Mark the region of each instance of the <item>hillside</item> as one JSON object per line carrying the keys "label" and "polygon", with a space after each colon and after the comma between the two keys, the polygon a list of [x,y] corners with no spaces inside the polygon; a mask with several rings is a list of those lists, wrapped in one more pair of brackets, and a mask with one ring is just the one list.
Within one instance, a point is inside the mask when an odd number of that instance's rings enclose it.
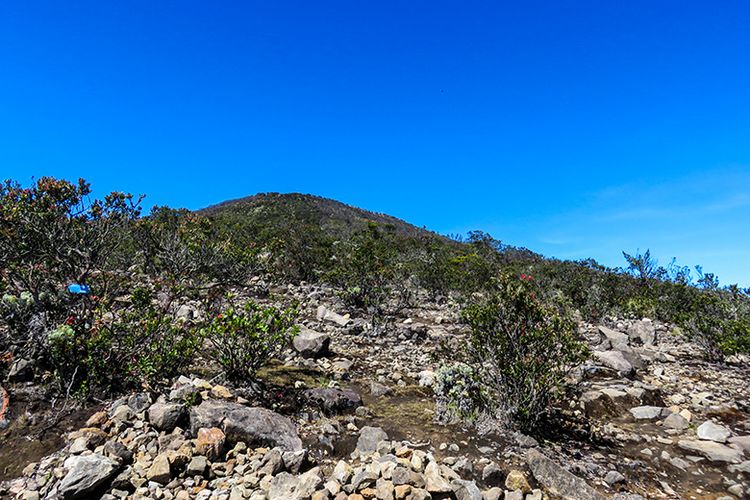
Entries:
{"label": "hillside", "polygon": [[745,498],[750,490],[750,370],[750,292],[734,287],[721,288],[708,274],[693,282],[688,268],[659,268],[648,253],[625,256],[630,269],[607,269],[591,261],[559,261],[506,245],[479,231],[460,243],[393,218],[306,194],[263,194],[210,207],[196,213],[162,207],[143,217],[122,192],[92,201],[88,184],[41,178],[29,189],[9,182],[0,193],[0,475],[0,498],[137,498],[309,500],[550,499]]}
{"label": "hillside", "polygon": [[251,227],[282,227],[288,224],[299,224],[318,227],[329,237],[344,238],[365,227],[369,221],[391,228],[398,234],[410,237],[436,236],[436,233],[418,227],[392,216],[348,205],[335,200],[309,194],[293,193],[260,193],[247,197],[227,201],[201,209],[198,213],[210,217]]}

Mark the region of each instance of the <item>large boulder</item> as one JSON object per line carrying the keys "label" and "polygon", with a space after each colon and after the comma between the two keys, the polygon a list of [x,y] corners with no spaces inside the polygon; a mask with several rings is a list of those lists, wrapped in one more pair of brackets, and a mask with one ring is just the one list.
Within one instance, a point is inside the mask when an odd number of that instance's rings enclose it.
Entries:
{"label": "large boulder", "polygon": [[293,340],[293,348],[305,358],[319,358],[324,356],[329,353],[330,340],[330,336],[326,334],[317,332],[303,327],[299,333]]}
{"label": "large boulder", "polygon": [[305,391],[304,395],[308,402],[318,407],[325,413],[329,415],[338,414],[353,410],[362,405],[362,399],[355,391],[348,389],[326,388],[314,388]]}
{"label": "large boulder", "polygon": [[618,350],[624,347],[627,347],[629,343],[629,338],[627,334],[613,330],[604,326],[599,326],[598,329],[600,336],[600,343],[599,348],[603,350],[608,350],[613,349]]}
{"label": "large boulder", "polygon": [[628,329],[627,333],[631,342],[648,346],[656,344],[656,333],[655,328],[651,320],[643,319],[632,323]]}
{"label": "large boulder", "polygon": [[110,479],[114,477],[119,468],[119,464],[113,460],[98,454],[76,455],[68,457],[64,463],[64,469],[68,471],[58,486],[58,493],[62,499],[67,499],[87,498],[98,488]]}
{"label": "large boulder", "polygon": [[193,434],[197,434],[198,429],[216,427],[222,430],[230,442],[242,441],[248,444],[267,445],[273,447],[277,446],[285,450],[293,451],[302,450],[302,442],[297,433],[296,427],[291,420],[268,409],[256,407],[248,407],[235,403],[213,400],[206,400],[191,410],[190,417],[190,427]]}
{"label": "large boulder", "polygon": [[566,500],[604,500],[607,498],[585,482],[584,480],[577,477],[548,458],[536,449],[531,449],[527,451],[526,460],[535,479],[552,493]]}

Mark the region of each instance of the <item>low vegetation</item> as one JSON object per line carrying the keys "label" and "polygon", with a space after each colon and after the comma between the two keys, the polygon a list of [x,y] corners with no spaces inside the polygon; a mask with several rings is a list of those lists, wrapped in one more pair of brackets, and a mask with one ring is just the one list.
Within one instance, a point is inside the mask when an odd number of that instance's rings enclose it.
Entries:
{"label": "low vegetation", "polygon": [[[251,280],[326,282],[335,286],[345,306],[371,316],[373,325],[420,300],[453,301],[461,306],[473,336],[463,366],[447,368],[439,380],[448,395],[459,395],[453,408],[462,413],[488,408],[526,429],[534,429],[555,397],[566,372],[586,355],[576,338],[571,316],[597,320],[607,315],[650,317],[676,324],[704,346],[707,357],[718,362],[733,354],[750,352],[750,298],[748,289],[720,286],[716,276],[672,263],[664,269],[648,253],[624,254],[628,267],[610,270],[591,260],[575,262],[548,259],[525,249],[505,245],[483,232],[471,232],[467,238],[447,238],[381,214],[375,214],[324,199],[299,195],[263,195],[194,212],[157,206],[147,215],[141,215],[141,198],[119,192],[92,200],[90,186],[44,177],[27,187],[8,180],[0,188],[0,343],[8,352],[1,359],[31,359],[37,380],[54,380],[59,390],[67,393],[116,392],[132,387],[157,385],[184,371],[197,355],[208,357],[235,383],[252,378],[261,365],[286,347],[294,334],[294,309],[278,309],[249,302],[226,306],[226,293],[246,289]],[[179,307],[189,301],[197,311],[189,321],[177,314]],[[65,287],[74,283],[89,285],[90,293],[69,293]]]}

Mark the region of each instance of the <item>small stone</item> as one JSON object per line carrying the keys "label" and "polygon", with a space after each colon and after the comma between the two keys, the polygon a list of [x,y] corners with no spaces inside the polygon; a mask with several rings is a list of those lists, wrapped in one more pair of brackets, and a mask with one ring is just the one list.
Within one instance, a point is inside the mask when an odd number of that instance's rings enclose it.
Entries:
{"label": "small stone", "polygon": [[216,385],[211,388],[210,394],[213,398],[229,400],[233,398],[233,394],[225,387],[221,385]]}
{"label": "small stone", "polygon": [[613,470],[608,472],[605,476],[604,481],[611,486],[621,483],[625,481],[625,477],[617,471]]}
{"label": "small stone", "polygon": [[187,467],[186,472],[188,476],[200,476],[204,475],[208,465],[206,456],[194,455],[190,461]]}
{"label": "small stone", "polygon": [[531,488],[525,476],[521,471],[517,470],[511,470],[508,474],[505,481],[505,487],[510,490],[518,490],[524,493],[531,493]]}
{"label": "small stone", "polygon": [[388,436],[382,428],[366,426],[360,430],[360,434],[357,442],[356,449],[362,453],[371,453],[376,451],[378,443],[388,439]]}
{"label": "small stone", "polygon": [[160,454],[155,459],[148,471],[146,475],[147,479],[163,485],[167,484],[171,479],[170,464],[166,454]]}
{"label": "small stone", "polygon": [[709,420],[699,426],[697,430],[697,436],[699,439],[712,441],[724,444],[731,435],[731,431],[725,427],[717,424]]}
{"label": "small stone", "polygon": [[494,486],[502,484],[503,478],[503,471],[498,465],[493,462],[487,465],[482,472],[482,480],[486,485]]}
{"label": "small stone", "polygon": [[202,428],[198,430],[197,437],[195,441],[195,450],[197,454],[206,456],[210,461],[216,461],[222,456],[226,438],[224,432],[218,428],[215,427],[211,428]]}
{"label": "small stone", "polygon": [[677,413],[671,413],[662,423],[665,428],[677,430],[684,430],[689,427],[689,423],[681,414]]}

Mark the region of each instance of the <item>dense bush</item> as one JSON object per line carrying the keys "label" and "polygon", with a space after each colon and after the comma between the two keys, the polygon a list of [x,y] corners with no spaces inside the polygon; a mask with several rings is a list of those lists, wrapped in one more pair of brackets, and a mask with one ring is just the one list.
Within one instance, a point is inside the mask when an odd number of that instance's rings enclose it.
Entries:
{"label": "dense bush", "polygon": [[208,357],[220,365],[229,379],[234,382],[241,382],[254,375],[256,371],[272,357],[278,355],[291,341],[298,331],[294,323],[298,312],[294,308],[280,309],[273,307],[263,307],[252,301],[248,301],[241,307],[230,307],[217,314],[203,330],[201,335],[212,345],[207,353]]}
{"label": "dense bush", "polygon": [[736,289],[721,292],[717,291],[699,293],[695,295],[689,311],[683,314],[680,323],[690,336],[694,340],[702,347],[707,359],[714,361],[719,361],[730,355],[741,353],[750,354],[750,302],[745,294]]}
{"label": "dense bush", "polygon": [[171,282],[189,286],[197,286],[207,283],[214,283],[223,285],[236,284],[243,284],[252,276],[261,271],[257,247],[246,242],[241,244],[234,241],[230,235],[221,232],[221,228],[212,220],[183,209],[177,210],[166,207],[155,207],[149,216],[138,221],[132,233],[134,240],[134,250],[144,271],[151,276],[165,278]]}
{"label": "dense bush", "polygon": [[5,181],[0,187],[0,280],[5,286],[0,313],[7,326],[5,338],[0,338],[0,345],[9,346],[16,356],[42,359],[47,350],[47,334],[73,315],[89,318],[92,305],[91,300],[66,293],[65,288],[68,283],[87,283],[100,296],[117,294],[122,291],[122,276],[114,264],[114,258],[128,236],[129,230],[140,213],[139,200],[128,194],[113,192],[101,199],[90,199],[90,186],[83,179],[74,184],[44,176],[27,189],[12,181]]}
{"label": "dense bush", "polygon": [[[131,295],[129,306],[113,315],[105,312],[99,317],[86,337],[84,364],[89,370],[90,384],[108,390],[125,389],[144,385],[153,386],[168,382],[172,377],[183,372],[193,361],[196,355],[201,352],[201,339],[199,333],[199,324],[177,318],[171,303],[160,303],[150,289],[136,288]],[[115,365],[119,370],[112,370]]]}
{"label": "dense bush", "polygon": [[576,339],[575,324],[559,307],[541,300],[539,294],[540,290],[531,277],[524,275],[520,278],[504,274],[495,281],[494,289],[484,298],[467,306],[463,315],[472,332],[467,357],[477,373],[477,379],[488,396],[488,407],[505,421],[527,432],[535,432],[556,398],[567,374],[587,357],[587,351],[584,345]]}
{"label": "dense bush", "polygon": [[347,242],[339,242],[335,247],[333,260],[327,278],[341,289],[340,294],[345,303],[351,307],[363,309],[376,318],[382,315],[384,306],[391,292],[396,273],[399,250],[395,236],[371,222],[365,229],[357,233]]}

